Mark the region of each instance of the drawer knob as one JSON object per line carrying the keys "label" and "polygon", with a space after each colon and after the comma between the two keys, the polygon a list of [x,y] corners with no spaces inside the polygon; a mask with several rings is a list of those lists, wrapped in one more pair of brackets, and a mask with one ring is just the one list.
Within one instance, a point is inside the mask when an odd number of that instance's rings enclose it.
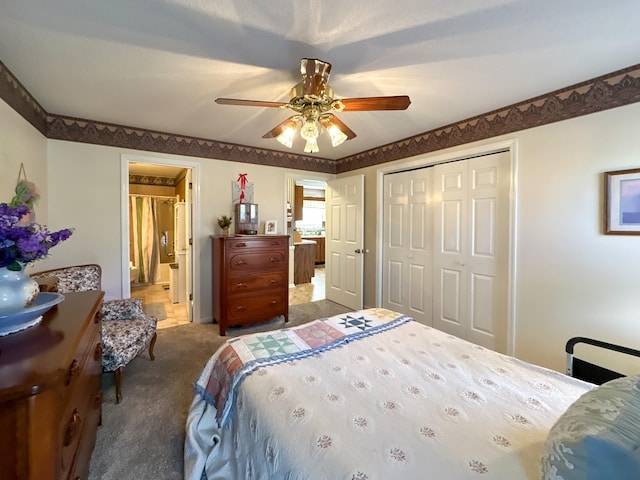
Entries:
{"label": "drawer knob", "polygon": [[246,288],[247,286],[247,284],[243,282],[240,282],[236,284],[236,287],[239,288]]}
{"label": "drawer knob", "polygon": [[74,409],[64,434],[63,444],[65,447],[70,445],[78,432],[80,427],[81,419],[78,409]]}
{"label": "drawer knob", "polygon": [[277,279],[270,278],[272,279],[269,279],[269,283],[271,284],[275,284],[279,282],[278,281]]}
{"label": "drawer knob", "polygon": [[97,311],[94,317],[94,323],[97,324],[102,320],[103,316],[103,315],[102,311]]}
{"label": "drawer knob", "polygon": [[98,390],[95,394],[93,398],[93,403],[94,409],[100,408],[100,407],[102,403],[103,395],[101,390]]}
{"label": "drawer knob", "polygon": [[74,359],[71,364],[67,372],[65,383],[68,386],[77,374],[80,367],[79,362],[75,359]]}
{"label": "drawer knob", "polygon": [[96,345],[94,353],[94,360],[96,361],[101,360],[103,355],[103,350],[102,345],[100,342],[96,344]]}
{"label": "drawer knob", "polygon": [[273,257],[270,257],[270,262],[273,263],[277,261],[277,258]]}
{"label": "drawer knob", "polygon": [[270,301],[271,306],[272,305],[275,305],[279,303],[278,300],[274,300],[276,299]]}
{"label": "drawer knob", "polygon": [[242,305],[238,305],[240,306],[236,306],[235,309],[236,312],[242,311],[246,309],[246,307]]}
{"label": "drawer knob", "polygon": [[238,247],[246,247],[246,243],[242,242],[238,243],[235,245]]}
{"label": "drawer knob", "polygon": [[246,264],[246,261],[244,260],[239,260],[234,264],[241,266]]}

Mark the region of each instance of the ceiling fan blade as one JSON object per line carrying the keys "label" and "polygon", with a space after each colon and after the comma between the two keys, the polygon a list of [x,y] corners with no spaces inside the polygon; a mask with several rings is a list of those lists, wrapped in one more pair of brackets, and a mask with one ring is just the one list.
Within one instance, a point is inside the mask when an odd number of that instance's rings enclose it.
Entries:
{"label": "ceiling fan blade", "polygon": [[283,133],[286,128],[290,126],[295,127],[296,125],[293,119],[296,116],[292,116],[285,120],[268,132],[261,137],[266,139],[270,138],[274,138],[278,137],[282,133]]}
{"label": "ceiling fan blade", "polygon": [[312,59],[304,58],[301,60],[302,88],[302,95],[314,95],[320,97],[324,96],[327,84],[329,79],[331,68],[331,64],[317,59]]}
{"label": "ceiling fan blade", "polygon": [[332,124],[336,125],[340,130],[343,133],[347,136],[347,140],[357,137],[356,133],[352,130],[343,122],[339,118],[332,114],[328,114],[321,117],[321,122],[326,129]]}
{"label": "ceiling fan blade", "polygon": [[387,110],[403,110],[407,109],[411,102],[409,97],[405,95],[400,96],[384,96],[378,97],[348,98],[336,100],[344,105],[343,111],[364,111]]}
{"label": "ceiling fan blade", "polygon": [[246,106],[269,107],[280,107],[288,105],[288,103],[278,102],[259,101],[253,100],[232,99],[228,98],[217,98],[215,101],[216,103],[225,105]]}

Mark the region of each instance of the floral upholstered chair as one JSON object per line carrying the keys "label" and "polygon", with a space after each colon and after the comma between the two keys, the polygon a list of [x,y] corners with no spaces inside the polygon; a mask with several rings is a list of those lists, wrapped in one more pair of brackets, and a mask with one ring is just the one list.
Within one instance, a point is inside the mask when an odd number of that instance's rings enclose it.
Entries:
{"label": "floral upholstered chair", "polygon": [[[157,322],[156,318],[145,314],[142,307],[142,300],[134,298],[104,301],[101,308],[102,320],[102,334],[103,354],[102,361],[103,371],[114,372],[116,392],[116,404],[122,399],[122,378],[124,367],[148,347],[151,360],[155,358],[153,351],[157,337],[156,330]],[[54,269],[35,273],[30,276],[40,283],[42,289],[63,293],[96,290],[101,290],[101,267],[96,264],[88,264]]]}
{"label": "floral upholstered chair", "polygon": [[145,314],[142,307],[142,300],[135,298],[105,301],[102,307],[102,329],[103,351],[102,365],[104,371],[114,372],[115,376],[116,396],[116,403],[119,403],[122,397],[122,376],[124,368],[127,364],[145,350],[148,346],[150,359],[154,360],[154,348],[157,337],[156,329],[157,323],[156,318]]}

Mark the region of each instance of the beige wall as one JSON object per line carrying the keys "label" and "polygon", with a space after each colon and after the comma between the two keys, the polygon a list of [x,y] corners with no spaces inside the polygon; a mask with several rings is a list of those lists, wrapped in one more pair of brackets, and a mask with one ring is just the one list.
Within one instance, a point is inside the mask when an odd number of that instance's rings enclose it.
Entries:
{"label": "beige wall", "polygon": [[198,322],[210,322],[212,318],[210,235],[218,233],[216,218],[231,211],[231,183],[237,180],[239,173],[247,173],[248,180],[254,183],[254,201],[259,204],[259,217],[262,225],[265,219],[278,219],[278,232],[282,233],[285,208],[285,173],[292,173],[279,168],[191,157],[182,157],[70,142],[50,140],[48,144],[49,186],[50,204],[56,206],[49,211],[51,221],[63,226],[74,226],[76,231],[70,240],[58,246],[50,259],[45,260],[50,268],[73,263],[99,263],[103,269],[103,287],[107,298],[120,298],[123,294],[121,202],[121,168],[123,155],[130,155],[150,161],[154,159],[167,161],[186,162],[196,165],[199,170],[199,215],[194,220],[194,229],[198,232],[194,242],[194,258],[196,263],[194,320]]}
{"label": "beige wall", "polygon": [[[515,355],[525,360],[563,371],[565,359],[564,344],[571,336],[590,336],[634,347],[640,346],[640,236],[610,236],[602,234],[603,171],[640,167],[640,137],[637,133],[640,104],[635,104],[435,153],[347,173],[341,176],[365,174],[365,246],[371,250],[365,257],[365,279],[376,278],[377,172],[395,165],[400,166],[420,160],[427,164],[437,157],[458,156],[463,150],[507,140],[516,141],[517,173],[515,179],[517,188],[515,282]],[[365,281],[365,305],[372,306],[376,301],[376,282]]]}
{"label": "beige wall", "polygon": [[38,222],[47,223],[47,160],[46,155],[47,139],[3,101],[0,99],[0,202],[7,203],[13,197],[21,162],[24,164],[28,180],[35,183],[41,195],[41,201],[37,203],[35,210]]}
{"label": "beige wall", "polygon": [[[640,346],[640,236],[602,236],[602,175],[604,171],[640,166],[640,138],[637,134],[637,120],[640,116],[640,103],[513,134],[473,145],[488,144],[511,138],[517,142],[517,209],[515,299],[515,353],[520,358],[559,370],[564,370],[564,344],[567,338],[577,335],[591,336],[631,346]],[[239,173],[248,173],[249,180],[255,182],[255,199],[260,205],[260,219],[276,218],[282,231],[286,174],[306,174],[276,168],[213,160],[136,152],[114,148],[45,139],[4,103],[0,101],[0,193],[5,201],[12,191],[20,161],[25,161],[29,175],[45,193],[38,210],[38,217],[47,216],[51,228],[76,227],[74,237],[53,250],[50,258],[37,263],[38,270],[73,263],[98,262],[104,267],[104,285],[108,298],[118,297],[122,292],[121,211],[121,155],[128,154],[195,162],[200,168],[200,214],[196,221],[200,230],[195,257],[200,266],[196,295],[199,300],[196,321],[211,321],[211,259],[208,238],[214,231],[215,217],[229,211],[231,183]],[[376,250],[377,166],[353,173],[365,173],[365,239],[370,252],[365,261],[365,305],[374,305],[376,268]],[[471,147],[467,146],[436,154],[452,154]],[[405,164],[413,159],[395,163]]]}

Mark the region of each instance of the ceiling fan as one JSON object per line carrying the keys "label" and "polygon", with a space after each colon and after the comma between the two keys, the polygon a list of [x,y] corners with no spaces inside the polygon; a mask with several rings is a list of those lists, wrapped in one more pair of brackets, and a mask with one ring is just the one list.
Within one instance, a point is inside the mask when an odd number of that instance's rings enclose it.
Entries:
{"label": "ceiling fan", "polygon": [[262,138],[275,138],[286,147],[291,148],[296,131],[300,127],[300,135],[306,142],[304,153],[315,153],[319,151],[317,141],[321,127],[325,128],[331,137],[332,145],[336,147],[345,141],[356,137],[355,133],[332,112],[391,110],[406,110],[411,102],[407,95],[334,99],[333,90],[328,84],[332,64],[316,59],[302,58],[301,63],[302,81],[291,89],[289,103],[222,98],[215,99],[217,104],[247,106],[289,108],[296,113],[265,134]]}

